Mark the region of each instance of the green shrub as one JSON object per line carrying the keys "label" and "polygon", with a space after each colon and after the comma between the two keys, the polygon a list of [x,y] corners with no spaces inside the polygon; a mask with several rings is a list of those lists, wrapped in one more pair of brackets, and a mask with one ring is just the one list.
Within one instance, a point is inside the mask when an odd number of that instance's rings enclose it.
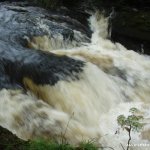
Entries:
{"label": "green shrub", "polygon": [[28,150],[73,150],[73,148],[68,144],[59,144],[55,142],[51,142],[46,140],[40,139],[39,140],[35,140],[30,142]]}
{"label": "green shrub", "polygon": [[92,142],[82,142],[78,147],[74,147],[69,144],[64,143],[60,144],[56,142],[49,141],[42,139],[37,139],[39,140],[35,140],[30,142],[28,147],[27,150],[97,150],[99,149],[95,146],[94,145]]}

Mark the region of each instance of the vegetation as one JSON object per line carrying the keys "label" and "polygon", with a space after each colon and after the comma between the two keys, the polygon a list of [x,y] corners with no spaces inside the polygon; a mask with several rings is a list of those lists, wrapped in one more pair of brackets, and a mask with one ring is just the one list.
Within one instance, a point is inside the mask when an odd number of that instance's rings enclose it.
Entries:
{"label": "vegetation", "polygon": [[[21,144],[19,148],[19,149],[16,147],[14,150],[97,150],[99,149],[95,146],[94,145],[93,143],[87,142],[81,144],[77,147],[73,147],[72,145],[68,144],[60,144],[56,142],[48,141],[43,139],[40,139],[36,140],[28,142],[20,143]],[[8,143],[8,146],[3,150],[13,150],[13,147],[11,146],[13,145],[9,145]]]}
{"label": "vegetation", "polygon": [[28,145],[28,150],[98,150],[98,148],[97,148],[92,144],[94,143],[89,142],[81,143],[78,147],[74,147],[68,144],[59,144],[55,142],[51,142],[44,140],[38,140],[30,142],[29,147]]}
{"label": "vegetation", "polygon": [[118,124],[122,127],[121,128],[125,129],[128,133],[129,139],[128,138],[127,150],[129,150],[131,139],[131,133],[132,131],[139,132],[143,127],[143,123],[139,122],[143,119],[143,116],[139,115],[138,116],[139,110],[136,108],[132,108],[128,111],[132,114],[130,115],[127,117],[126,117],[123,115],[118,116],[117,120]]}
{"label": "vegetation", "polygon": [[94,143],[89,141],[87,142],[82,142],[79,146],[75,147],[71,145],[66,143],[62,143],[60,144],[54,141],[51,141],[42,139],[38,139],[31,141],[24,141],[18,138],[7,130],[1,127],[0,128],[0,140],[1,138],[0,145],[0,150],[98,150],[98,149],[94,144]]}

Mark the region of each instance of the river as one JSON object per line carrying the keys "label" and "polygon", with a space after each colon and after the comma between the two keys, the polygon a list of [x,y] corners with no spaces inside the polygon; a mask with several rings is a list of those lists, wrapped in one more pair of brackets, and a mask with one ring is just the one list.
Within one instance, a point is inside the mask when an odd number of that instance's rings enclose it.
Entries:
{"label": "river", "polygon": [[[39,137],[52,138],[61,142],[62,138],[73,144],[77,144],[83,140],[92,140],[109,150],[109,147],[119,150],[122,149],[121,143],[125,148],[128,140],[128,135],[127,131],[120,128],[117,122],[117,117],[122,114],[128,117],[130,108],[135,107],[139,109],[143,117],[144,126],[142,132],[132,132],[132,137],[131,144],[136,144],[130,149],[139,150],[148,150],[150,146],[150,77],[150,57],[136,52],[132,50],[127,50],[124,46],[119,43],[113,43],[109,38],[108,27],[109,17],[105,17],[99,12],[93,13],[89,19],[90,30],[80,23],[76,19],[71,19],[68,15],[56,12],[48,12],[43,9],[30,6],[22,6],[18,5],[1,3],[0,8],[0,65],[1,76],[0,107],[0,125],[6,128],[19,137],[25,140],[32,139]],[[88,33],[91,29],[92,33],[91,39]],[[144,143],[147,146],[139,146]],[[61,10],[62,12],[67,10]]]}

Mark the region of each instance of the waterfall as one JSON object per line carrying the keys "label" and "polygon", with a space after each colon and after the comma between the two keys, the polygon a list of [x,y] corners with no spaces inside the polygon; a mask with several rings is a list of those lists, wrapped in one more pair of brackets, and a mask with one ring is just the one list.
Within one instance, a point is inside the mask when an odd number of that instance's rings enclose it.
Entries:
{"label": "waterfall", "polygon": [[[70,143],[77,144],[83,140],[89,140],[94,139],[99,144],[104,147],[111,147],[117,150],[122,149],[120,143],[126,147],[128,136],[127,132],[120,129],[120,134],[114,134],[118,129],[117,118],[120,114],[129,115],[129,110],[131,107],[135,107],[139,109],[144,117],[145,126],[142,132],[136,133],[132,133],[132,143],[137,144],[150,144],[150,125],[149,127],[150,119],[150,60],[149,56],[139,54],[131,50],[127,50],[124,46],[119,43],[114,43],[108,39],[108,22],[109,18],[105,18],[101,13],[97,12],[89,18],[89,20],[91,29],[93,32],[90,43],[81,41],[84,35],[78,31],[74,31],[74,33],[79,42],[67,40],[63,43],[64,40],[61,35],[54,38],[50,38],[50,32],[47,26],[43,26],[44,23],[39,22],[37,26],[39,28],[43,28],[49,32],[49,35],[39,36],[27,38],[29,48],[31,48],[51,52],[55,54],[59,57],[66,55],[74,59],[83,61],[85,64],[81,72],[72,72],[72,74],[78,74],[78,80],[75,80],[68,76],[66,80],[59,80],[55,85],[45,84],[38,85],[29,78],[24,78],[23,82],[28,91],[26,94],[21,90],[10,90],[2,89],[0,92],[0,125],[8,129],[19,137],[25,140],[37,138],[38,137],[53,138],[60,141],[64,138]],[[136,150],[140,149],[143,150],[140,146],[131,147]],[[57,73],[56,74],[60,79],[64,78],[61,74]]]}

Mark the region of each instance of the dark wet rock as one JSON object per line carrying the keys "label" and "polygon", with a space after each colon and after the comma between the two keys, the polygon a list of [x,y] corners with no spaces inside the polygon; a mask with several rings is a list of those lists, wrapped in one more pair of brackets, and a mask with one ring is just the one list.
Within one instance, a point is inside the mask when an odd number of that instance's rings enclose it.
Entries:
{"label": "dark wet rock", "polygon": [[21,46],[17,45],[11,45],[6,42],[0,41],[0,71],[1,75],[0,80],[0,88],[4,88],[11,89],[12,87],[16,89],[17,88],[22,88],[24,87],[23,82],[24,78],[28,78],[38,85],[42,85],[49,84],[53,86],[54,85],[59,81],[65,80],[66,81],[70,82],[70,80],[78,80],[79,78],[80,72],[83,72],[84,62],[79,60],[75,60],[69,57],[65,56],[61,56],[61,57],[54,54],[40,51],[36,50],[23,49]]}
{"label": "dark wet rock", "polygon": [[[64,10],[59,9],[58,11],[48,11],[44,9],[30,6],[26,7],[19,6],[20,3],[9,3],[11,4],[5,3],[0,3],[0,33],[1,31],[0,39],[3,40],[18,44],[18,41],[20,44],[25,43],[25,38],[23,37],[29,37],[47,35],[51,37],[56,37],[60,35],[64,35],[64,39],[66,39],[66,37],[71,37],[72,39],[70,40],[76,41],[79,46],[81,42],[89,42],[90,30],[77,20],[73,19],[69,16],[68,17],[69,11],[69,10],[64,11]],[[83,36],[79,40],[79,38],[75,36],[75,34],[74,30],[80,32]]]}
{"label": "dark wet rock", "polygon": [[128,49],[132,49],[137,51],[138,52],[142,52],[143,50],[145,54],[150,54],[150,15],[150,9],[149,11],[145,10],[139,10],[128,8],[128,9],[120,11],[117,12],[115,17],[112,23],[112,40],[119,42],[126,46]]}
{"label": "dark wet rock", "polygon": [[115,42],[119,42],[129,49],[130,49],[147,54],[150,54],[150,27],[150,1],[148,0],[119,0],[121,1],[115,0],[88,0],[88,5],[93,6],[94,10],[95,9],[101,10],[99,11],[105,10],[105,15],[108,16],[112,13],[112,10],[114,10],[114,13],[110,21],[110,26],[112,26],[112,32],[111,39]]}
{"label": "dark wet rock", "polygon": [[121,1],[115,0],[100,0],[102,1],[96,0],[90,0],[88,1],[92,6],[93,4],[93,8],[100,10],[100,11],[105,10],[105,15],[108,16],[111,14],[112,10],[114,10],[113,16],[111,16],[110,25],[112,28],[112,32],[111,39],[115,42],[119,42],[129,49],[131,49],[141,53],[149,54],[150,55],[150,28],[150,1],[148,0],[119,0]]}
{"label": "dark wet rock", "polygon": [[3,150],[26,150],[26,146],[28,145],[28,142],[26,142],[18,138],[13,134],[6,129],[2,127],[0,127],[0,149]]}
{"label": "dark wet rock", "polygon": [[128,7],[133,8],[141,9],[145,8],[149,8],[150,6],[150,1],[148,0],[87,0],[88,3],[94,7],[98,9],[103,8],[108,9],[112,9],[110,8],[114,7],[119,10],[120,9]]}
{"label": "dark wet rock", "polygon": [[[70,58],[66,56],[57,56],[51,53],[42,52],[38,50],[28,49],[27,44],[27,40],[33,37],[46,35],[51,38],[56,40],[60,34],[63,38],[62,40],[67,41],[67,40],[76,42],[78,45],[75,46],[80,46],[81,42],[88,42],[89,40],[83,25],[76,20],[64,15],[57,11],[48,11],[44,9],[37,7],[32,7],[30,6],[26,7],[18,6],[17,3],[0,3],[0,57],[0,88],[14,89],[21,88],[25,88],[23,82],[24,78],[29,78],[37,84],[41,85],[46,84],[55,85],[58,81],[63,80],[67,81],[74,80],[78,80],[80,74],[83,70],[84,62]],[[82,35],[82,38],[81,38],[75,34],[74,29]]]}

